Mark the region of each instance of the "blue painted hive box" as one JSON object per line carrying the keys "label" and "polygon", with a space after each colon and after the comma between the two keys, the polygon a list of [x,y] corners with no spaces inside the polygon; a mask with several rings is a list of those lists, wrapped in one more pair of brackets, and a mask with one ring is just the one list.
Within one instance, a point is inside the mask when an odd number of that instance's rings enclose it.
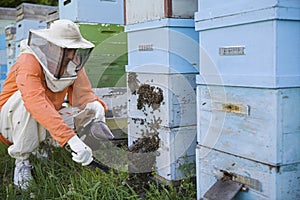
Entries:
{"label": "blue painted hive box", "polygon": [[97,23],[124,24],[124,4],[123,0],[87,0],[89,1],[83,0],[59,0],[59,19],[67,19],[71,20],[75,22],[79,22],[83,23],[86,22]]}
{"label": "blue painted hive box", "polygon": [[[300,178],[299,180],[300,172],[300,162],[287,165],[280,165],[276,166],[247,159],[224,152],[208,148],[198,145],[196,149],[196,162],[197,184],[197,199],[199,200],[208,194],[209,189],[218,181],[222,181],[229,180],[241,185],[242,187],[240,190],[234,191],[229,187],[224,186],[227,190],[225,194],[236,192],[236,193],[232,199],[237,200],[298,200],[300,195]],[[215,190],[216,193],[220,193],[219,190]],[[218,198],[222,200],[226,198]]]}
{"label": "blue painted hive box", "polygon": [[205,85],[197,85],[197,109],[198,131],[197,140],[198,144],[234,155],[272,165],[300,163],[300,108],[299,104],[300,100],[300,88],[270,89],[223,86]]}
{"label": "blue painted hive box", "polygon": [[195,15],[195,27],[200,35],[200,73],[202,76],[202,83],[221,85],[241,86],[274,88],[285,87],[300,87],[300,4],[298,0],[289,0],[247,1],[248,5],[245,1],[220,1],[200,1],[199,11]]}
{"label": "blue painted hive box", "polygon": [[128,25],[124,29],[128,34],[128,64],[127,69],[128,71],[152,73],[154,72],[167,73],[191,73],[198,72],[199,60],[198,34],[194,28],[194,21],[191,19],[174,19],[167,18],[138,24]]}
{"label": "blue painted hive box", "polygon": [[16,30],[15,41],[20,41],[24,39],[27,39],[29,35],[29,30],[32,29],[43,29],[47,27],[46,22],[44,21],[32,19],[24,19],[22,20],[17,22],[16,25]]}
{"label": "blue painted hive box", "polygon": [[283,7],[292,9],[296,8],[300,9],[300,5],[298,0],[254,0],[256,1],[250,0],[233,0],[229,1],[225,0],[198,0],[198,12],[196,15],[202,19],[209,19],[231,15],[235,15],[237,14],[249,12],[257,10],[262,10],[267,8],[276,7]]}

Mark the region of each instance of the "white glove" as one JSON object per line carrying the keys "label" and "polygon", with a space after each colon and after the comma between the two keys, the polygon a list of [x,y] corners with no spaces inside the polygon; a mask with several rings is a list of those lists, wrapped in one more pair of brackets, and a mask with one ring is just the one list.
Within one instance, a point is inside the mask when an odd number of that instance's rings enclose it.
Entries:
{"label": "white glove", "polygon": [[84,166],[89,165],[93,160],[92,154],[92,150],[86,145],[84,143],[77,135],[75,135],[68,141],[68,145],[69,144],[72,151],[72,159],[76,162],[80,163]]}
{"label": "white glove", "polygon": [[87,103],[86,107],[84,108],[86,109],[90,109],[94,111],[95,113],[95,118],[101,121],[105,122],[105,113],[104,108],[100,102],[99,101],[95,101],[93,102]]}

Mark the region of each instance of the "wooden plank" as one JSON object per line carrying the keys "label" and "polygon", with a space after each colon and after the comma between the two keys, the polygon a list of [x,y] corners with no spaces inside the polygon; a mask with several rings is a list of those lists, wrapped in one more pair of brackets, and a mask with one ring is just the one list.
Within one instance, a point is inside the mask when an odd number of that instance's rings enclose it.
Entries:
{"label": "wooden plank", "polygon": [[219,199],[226,200],[232,200],[240,190],[242,188],[242,184],[231,180],[226,180],[220,179],[205,193],[204,197],[210,200],[221,200]]}
{"label": "wooden plank", "polygon": [[0,7],[0,20],[15,20],[16,18],[16,9],[14,8],[8,8]]}
{"label": "wooden plank", "polygon": [[46,21],[47,14],[52,10],[56,8],[55,6],[50,6],[34,4],[27,3],[23,3],[16,7],[16,20],[17,22],[22,20],[23,19],[33,19]]}

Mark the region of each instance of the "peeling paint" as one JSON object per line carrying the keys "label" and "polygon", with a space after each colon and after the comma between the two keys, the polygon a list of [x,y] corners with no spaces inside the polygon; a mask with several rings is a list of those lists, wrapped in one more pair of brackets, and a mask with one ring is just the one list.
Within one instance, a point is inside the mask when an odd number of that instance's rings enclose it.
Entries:
{"label": "peeling paint", "polygon": [[127,106],[125,103],[124,105],[114,106],[112,109],[113,116],[123,116],[127,114],[126,108],[127,110]]}
{"label": "peeling paint", "polygon": [[129,90],[130,88],[130,92],[133,94],[136,94],[137,89],[138,91],[139,85],[139,80],[137,78],[137,74],[132,72],[130,73],[128,73],[128,85],[127,83]]}

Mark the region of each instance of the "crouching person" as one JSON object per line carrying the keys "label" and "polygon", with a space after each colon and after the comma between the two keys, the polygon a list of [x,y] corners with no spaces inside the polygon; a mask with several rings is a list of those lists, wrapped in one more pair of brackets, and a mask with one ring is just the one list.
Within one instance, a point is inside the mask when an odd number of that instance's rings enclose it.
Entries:
{"label": "crouching person", "polygon": [[92,90],[90,83],[83,67],[87,60],[94,46],[93,44],[82,37],[76,24],[68,20],[58,20],[51,24],[50,29],[35,30],[31,30],[29,36],[26,47],[22,51],[16,62],[11,68],[0,95],[0,115],[1,119],[0,124],[0,137],[1,141],[8,145],[8,154],[15,159],[14,184],[23,190],[27,189],[29,182],[32,179],[31,172],[32,167],[29,160],[30,154],[36,150],[39,145],[46,137],[46,129],[50,133],[51,137],[62,146],[69,144],[72,151],[72,159],[77,162],[85,166],[92,162],[93,158],[91,149],[80,140],[71,127],[66,124],[58,111],[61,109],[66,96],[72,106],[81,109],[92,109],[95,113],[95,117],[100,120],[105,121],[104,115],[107,108],[104,102],[97,97]]}

